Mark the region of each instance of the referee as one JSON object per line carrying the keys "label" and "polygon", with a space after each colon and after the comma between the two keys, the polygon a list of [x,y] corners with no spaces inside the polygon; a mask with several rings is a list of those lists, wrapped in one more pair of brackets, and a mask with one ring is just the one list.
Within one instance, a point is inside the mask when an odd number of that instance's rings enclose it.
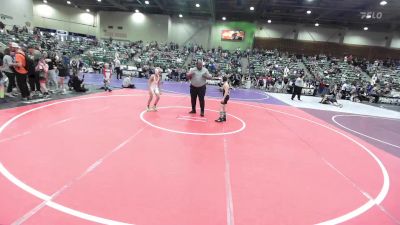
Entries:
{"label": "referee", "polygon": [[204,117],[205,102],[204,99],[206,92],[206,81],[207,79],[211,79],[212,77],[206,68],[203,67],[203,63],[202,60],[197,60],[196,67],[197,68],[191,68],[187,75],[190,80],[190,89],[191,99],[192,111],[188,112],[191,114],[195,114],[196,112],[196,106],[197,96],[199,99],[201,112],[200,117]]}
{"label": "referee", "polygon": [[295,80],[293,93],[291,99],[292,100],[294,100],[295,96],[297,95],[299,101],[301,101],[300,97],[301,97],[302,90],[304,86],[303,74],[302,74]]}

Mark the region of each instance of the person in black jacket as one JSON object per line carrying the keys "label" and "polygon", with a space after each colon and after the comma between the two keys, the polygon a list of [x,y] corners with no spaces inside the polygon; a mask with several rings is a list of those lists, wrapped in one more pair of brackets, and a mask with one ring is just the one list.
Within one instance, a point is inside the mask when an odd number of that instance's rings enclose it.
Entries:
{"label": "person in black jacket", "polygon": [[89,90],[85,88],[84,83],[83,85],[84,80],[79,78],[78,76],[74,75],[73,75],[70,80],[68,84],[71,88],[77,92],[85,92]]}

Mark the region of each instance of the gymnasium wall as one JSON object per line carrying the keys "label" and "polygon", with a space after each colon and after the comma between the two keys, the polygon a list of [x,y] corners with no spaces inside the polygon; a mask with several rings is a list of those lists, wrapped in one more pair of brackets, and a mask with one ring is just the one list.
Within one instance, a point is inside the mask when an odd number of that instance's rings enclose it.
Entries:
{"label": "gymnasium wall", "polygon": [[400,32],[396,32],[398,33],[395,33],[392,40],[391,45],[392,48],[400,49]]}
{"label": "gymnasium wall", "polygon": [[311,26],[313,27],[308,27],[304,26],[299,28],[298,40],[310,41],[323,42],[328,42],[339,43],[340,41],[340,36],[343,32],[341,30],[337,29],[332,29],[319,27]]}
{"label": "gymnasium wall", "polygon": [[169,16],[165,15],[147,14],[138,13],[116,12],[107,12],[103,11],[99,12],[100,22],[100,38],[108,38],[111,36],[115,39],[137,41],[137,40],[162,41],[166,41],[168,38]]}
{"label": "gymnasium wall", "polygon": [[[262,24],[257,26],[255,36],[258,38],[272,38],[289,39],[303,41],[325,42],[334,43],[339,43],[351,45],[373,46],[386,47],[386,37],[390,37],[390,33],[357,30],[350,30],[338,28],[328,28],[321,26],[317,27],[313,26],[299,25],[273,24]],[[390,48],[399,48],[400,36],[394,35]],[[297,38],[296,37],[296,32],[298,33]]]}
{"label": "gymnasium wall", "polygon": [[376,46],[385,47],[386,42],[385,37],[389,35],[388,33],[384,33],[372,32],[370,31],[366,32],[362,30],[350,30],[348,31],[347,31],[345,36],[344,39],[344,43],[346,44],[355,45],[359,45]]}
{"label": "gymnasium wall", "polygon": [[347,44],[342,44],[330,42],[322,42],[306,41],[289,39],[273,38],[255,38],[255,47],[259,48],[270,49],[276,49],[287,52],[292,53],[308,55],[314,55],[322,53],[327,54],[333,56],[340,57],[351,54],[358,57],[362,58],[373,59],[383,59],[388,57],[391,58],[400,59],[400,49],[387,48],[378,46],[353,45]]}
{"label": "gymnasium wall", "polygon": [[33,26],[40,27],[52,29],[63,30],[90,35],[98,36],[98,27],[99,19],[98,15],[92,13],[88,13],[81,9],[55,4],[50,4],[39,3],[35,2],[33,9]]}
{"label": "gymnasium wall", "polygon": [[182,45],[190,43],[196,43],[203,46],[203,47],[208,48],[210,43],[209,42],[210,34],[212,23],[208,20],[193,19],[177,18],[171,18],[168,33],[168,40]]}
{"label": "gymnasium wall", "polygon": [[[400,49],[400,33],[393,34],[359,30],[347,30],[339,28],[327,28],[323,26],[317,27],[307,25],[269,24],[265,23],[237,22],[217,22],[213,24],[208,20],[172,17],[165,15],[148,14],[121,12],[111,12],[87,13],[81,9],[55,4],[44,4],[40,1],[35,1],[33,5],[33,12],[29,13],[30,4],[32,4],[32,0],[15,0],[11,1],[7,0],[0,0],[0,2],[8,2],[0,9],[0,13],[4,11],[10,14],[15,14],[14,19],[20,20],[17,24],[24,23],[25,18],[33,17],[33,25],[47,28],[65,30],[72,32],[82,33],[96,36],[100,38],[109,38],[111,35],[114,39],[125,40],[142,40],[173,41],[179,44],[197,43],[207,48],[221,46],[227,49],[234,49],[239,48],[244,49],[252,47],[254,43],[254,38],[296,40],[310,42],[321,42],[336,43],[359,46],[370,46],[385,47],[387,43],[385,38],[393,36],[390,47],[396,49]],[[241,42],[225,41],[221,41],[221,32],[225,29],[235,29],[244,30],[246,34],[245,40]],[[20,12],[21,5],[24,5],[22,12],[22,17]],[[19,4],[23,1],[25,4]]]}
{"label": "gymnasium wall", "polygon": [[290,39],[294,39],[294,34],[293,32],[296,28],[296,26],[288,25],[268,24],[266,25],[257,25],[256,31],[255,34],[256,37],[265,38],[275,38]]}
{"label": "gymnasium wall", "polygon": [[4,14],[6,16],[12,17],[12,19],[0,19],[5,25],[16,25],[21,26],[25,25],[26,22],[31,22],[33,17],[33,10],[32,12],[33,5],[33,1],[31,0],[0,0],[0,14],[3,18]]}

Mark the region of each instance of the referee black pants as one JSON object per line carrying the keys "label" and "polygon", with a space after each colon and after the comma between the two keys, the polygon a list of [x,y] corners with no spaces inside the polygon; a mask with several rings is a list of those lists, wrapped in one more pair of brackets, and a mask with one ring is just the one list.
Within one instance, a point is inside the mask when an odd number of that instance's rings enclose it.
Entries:
{"label": "referee black pants", "polygon": [[291,99],[293,100],[297,94],[298,97],[298,100],[300,100],[301,93],[302,91],[302,87],[294,86],[294,88],[293,93]]}
{"label": "referee black pants", "polygon": [[206,85],[205,85],[201,87],[195,87],[191,85],[190,87],[191,103],[192,107],[192,111],[196,111],[196,107],[197,97],[199,98],[201,113],[204,113],[205,105],[205,100],[204,100],[206,92]]}
{"label": "referee black pants", "polygon": [[115,70],[116,70],[117,78],[118,79],[122,79],[122,71],[120,67],[116,67]]}

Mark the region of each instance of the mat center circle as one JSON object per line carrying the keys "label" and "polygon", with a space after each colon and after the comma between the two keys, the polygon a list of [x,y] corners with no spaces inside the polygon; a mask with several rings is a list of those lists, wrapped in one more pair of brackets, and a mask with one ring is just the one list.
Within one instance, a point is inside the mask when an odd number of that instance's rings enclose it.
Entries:
{"label": "mat center circle", "polygon": [[141,120],[150,126],[161,130],[179,134],[192,135],[200,135],[209,136],[228,135],[238,133],[242,131],[246,128],[246,123],[240,118],[234,115],[227,113],[227,122],[221,123],[216,123],[214,120],[218,118],[219,114],[218,110],[205,109],[206,116],[202,118],[199,114],[189,114],[188,111],[192,108],[183,106],[168,106],[164,107],[159,107],[157,112],[151,112],[143,111],[140,115]]}

